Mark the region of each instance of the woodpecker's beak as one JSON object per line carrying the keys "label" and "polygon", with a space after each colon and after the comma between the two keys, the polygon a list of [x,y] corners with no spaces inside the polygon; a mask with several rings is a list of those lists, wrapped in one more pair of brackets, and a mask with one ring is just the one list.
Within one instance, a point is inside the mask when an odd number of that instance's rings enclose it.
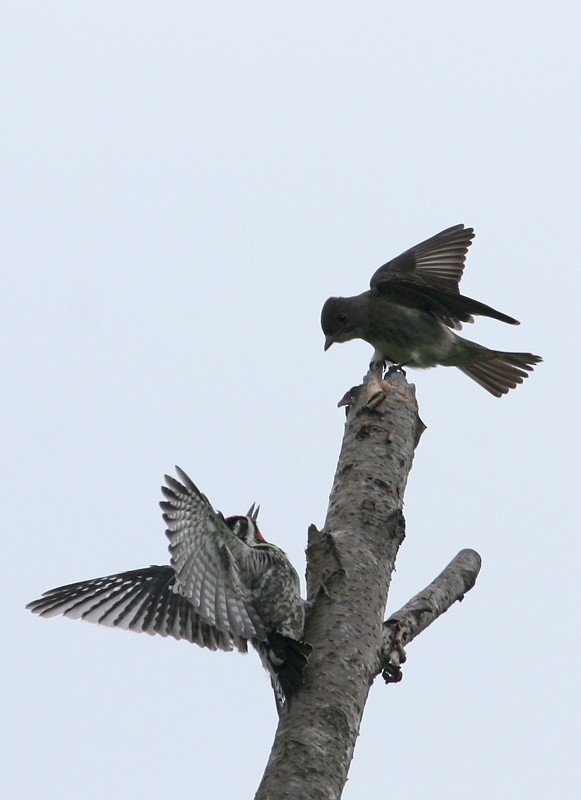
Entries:
{"label": "woodpecker's beak", "polygon": [[255,507],[255,504],[253,503],[246,515],[248,517],[255,523],[256,523],[258,515],[260,509],[260,505],[259,505]]}
{"label": "woodpecker's beak", "polygon": [[334,337],[331,334],[327,334],[325,338],[324,351],[327,351],[335,341]]}

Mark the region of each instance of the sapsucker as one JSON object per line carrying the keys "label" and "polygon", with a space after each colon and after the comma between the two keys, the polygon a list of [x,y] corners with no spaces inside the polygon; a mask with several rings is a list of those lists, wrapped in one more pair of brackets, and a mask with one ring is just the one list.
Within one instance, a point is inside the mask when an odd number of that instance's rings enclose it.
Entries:
{"label": "sapsucker", "polygon": [[175,467],[181,482],[166,474],[162,489],[165,499],[161,503],[171,557],[169,566],[153,566],[62,586],[44,593],[41,598],[28,604],[27,608],[44,617],[63,615],[113,627],[182,639],[210,649],[246,651],[249,640],[256,649],[271,678],[278,712],[288,707],[293,694],[301,684],[311,646],[302,640],[305,617],[305,602],[301,599],[298,575],[284,552],[263,539],[257,524],[258,508],[251,507],[247,515],[224,518],[179,467]]}

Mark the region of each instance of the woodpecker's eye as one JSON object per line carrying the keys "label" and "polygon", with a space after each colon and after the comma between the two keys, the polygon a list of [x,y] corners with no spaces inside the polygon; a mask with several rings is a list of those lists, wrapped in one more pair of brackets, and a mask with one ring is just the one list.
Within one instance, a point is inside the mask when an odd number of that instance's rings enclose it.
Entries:
{"label": "woodpecker's eye", "polygon": [[344,312],[340,312],[337,316],[337,320],[341,323],[343,324],[347,322],[347,314]]}
{"label": "woodpecker's eye", "polygon": [[246,518],[242,517],[230,517],[225,520],[227,524],[235,535],[243,541],[246,541],[248,530],[248,522]]}

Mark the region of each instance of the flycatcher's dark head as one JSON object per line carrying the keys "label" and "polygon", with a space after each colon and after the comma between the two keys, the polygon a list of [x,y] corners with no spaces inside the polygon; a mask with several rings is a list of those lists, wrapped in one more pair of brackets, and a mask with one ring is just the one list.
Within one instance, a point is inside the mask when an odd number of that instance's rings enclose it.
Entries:
{"label": "flycatcher's dark head", "polygon": [[360,336],[358,331],[359,327],[360,310],[355,302],[356,298],[331,297],[324,304],[321,315],[321,326],[325,336],[325,351],[335,342],[345,342]]}
{"label": "flycatcher's dark head", "polygon": [[226,524],[236,536],[248,545],[252,547],[258,544],[264,544],[265,540],[260,531],[257,525],[257,518],[260,506],[256,507],[253,503],[246,516],[233,516],[225,519]]}

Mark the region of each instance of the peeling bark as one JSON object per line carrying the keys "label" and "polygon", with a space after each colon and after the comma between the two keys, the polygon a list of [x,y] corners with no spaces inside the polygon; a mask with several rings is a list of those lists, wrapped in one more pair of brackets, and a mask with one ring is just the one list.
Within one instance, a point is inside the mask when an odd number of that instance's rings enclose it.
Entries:
{"label": "peeling bark", "polygon": [[379,672],[390,662],[395,645],[385,638],[383,618],[391,576],[400,544],[404,538],[403,497],[416,446],[424,427],[419,417],[414,389],[397,373],[384,382],[370,372],[362,386],[352,388],[339,404],[349,406],[343,442],[323,530],[309,529],[307,553],[307,592],[311,607],[304,636],[314,647],[305,676],[306,680],[287,713],[281,717],[267,767],[255,800],[304,800],[335,800],[340,797],[345,783],[370,686]]}

